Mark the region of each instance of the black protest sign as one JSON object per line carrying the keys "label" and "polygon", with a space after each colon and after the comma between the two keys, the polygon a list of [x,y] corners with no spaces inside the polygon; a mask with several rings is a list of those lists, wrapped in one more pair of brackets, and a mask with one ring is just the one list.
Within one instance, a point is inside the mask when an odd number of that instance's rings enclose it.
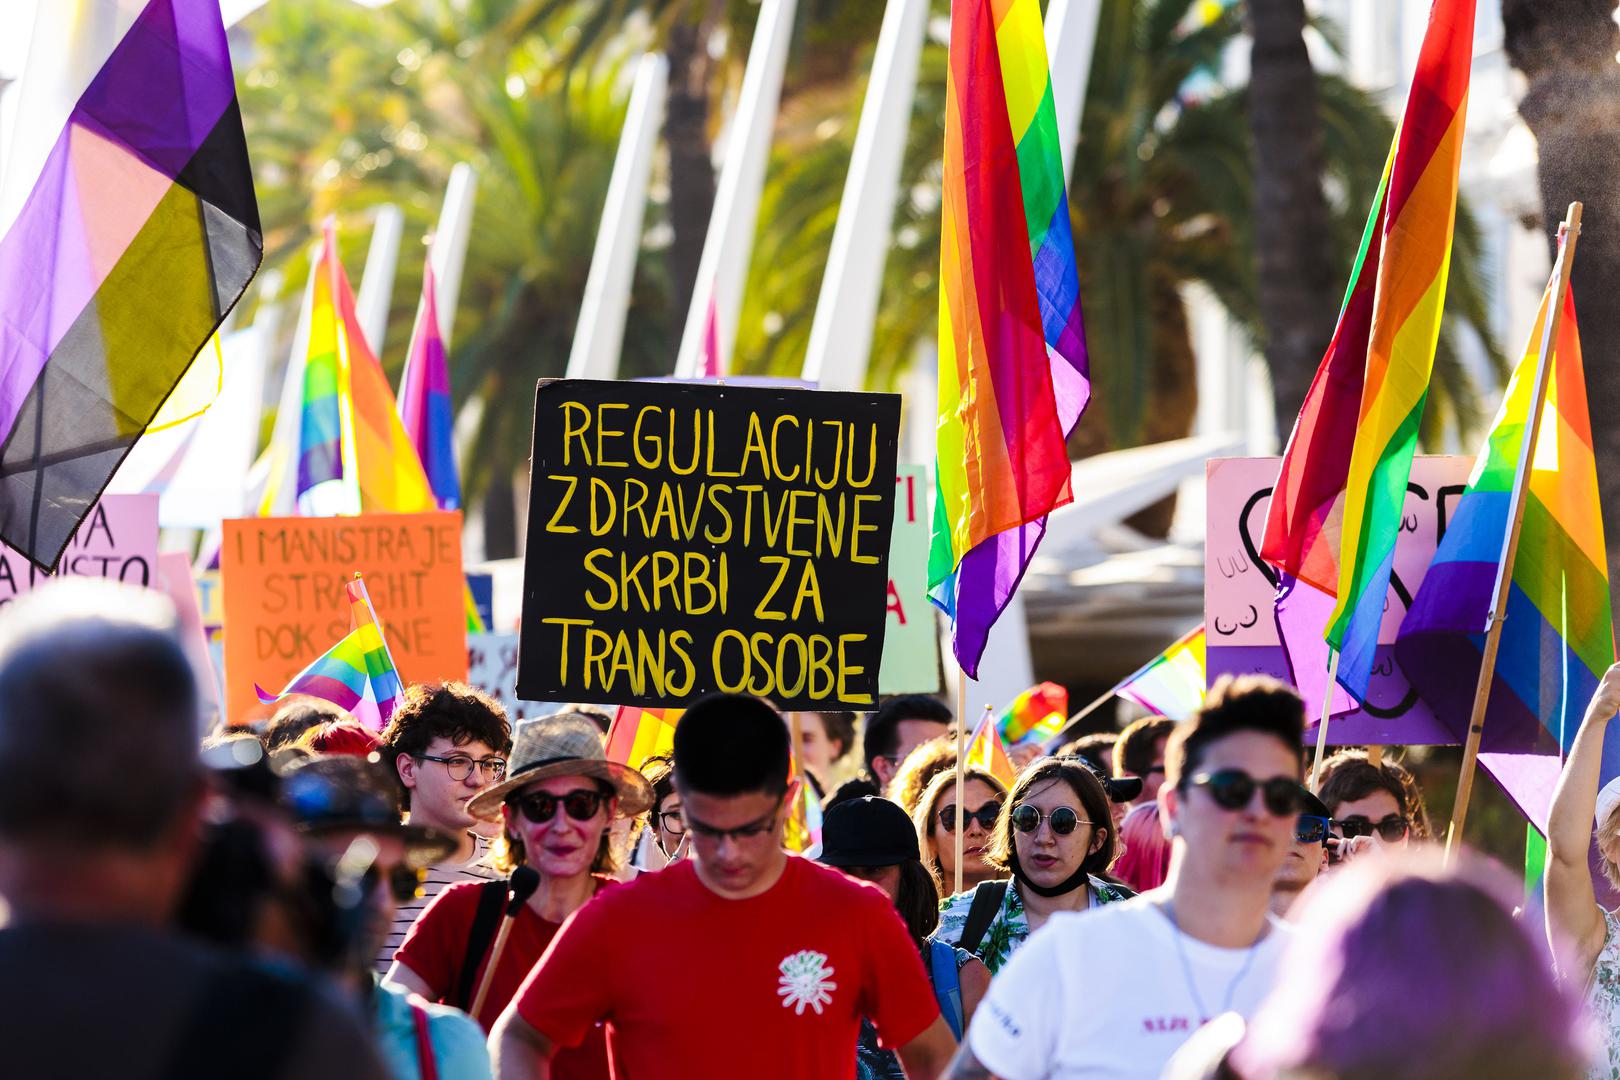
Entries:
{"label": "black protest sign", "polygon": [[898,396],[688,383],[563,380],[542,382],[537,391],[517,690],[519,698],[676,707],[712,691],[747,692],[768,697],[784,709],[870,708],[876,699],[886,613],[887,565],[893,512],[900,404]]}

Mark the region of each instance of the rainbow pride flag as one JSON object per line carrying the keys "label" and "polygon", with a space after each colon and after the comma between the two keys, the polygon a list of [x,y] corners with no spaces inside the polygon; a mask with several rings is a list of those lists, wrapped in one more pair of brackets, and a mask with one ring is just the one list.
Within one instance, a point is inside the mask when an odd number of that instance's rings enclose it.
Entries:
{"label": "rainbow pride flag", "polygon": [[620,705],[610,725],[606,738],[605,751],[607,758],[641,770],[649,757],[671,754],[673,747],[673,733],[683,709],[648,709]]}
{"label": "rainbow pride flag", "polygon": [[403,686],[362,579],[358,574],[345,586],[354,629],[329,650],[292,678],[280,692],[272,694],[255,685],[255,690],[262,704],[272,704],[288,694],[304,694],[328,700],[351,712],[362,714],[363,702],[374,702],[378,717],[369,724],[379,728],[386,725],[403,691]]}
{"label": "rainbow pride flag", "polygon": [[818,858],[822,852],[824,815],[821,801],[807,775],[799,767],[796,755],[791,755],[789,785],[793,790],[795,780],[804,779],[795,790],[793,806],[784,829],[783,845],[788,850],[813,859]]}
{"label": "rainbow pride flag", "polygon": [[[327,221],[312,297],[297,459],[297,491],[302,509],[314,512],[411,512],[436,509],[437,503],[416,448],[402,422],[381,365],[366,342],[356,317],[354,296],[339,259],[334,223]],[[338,486],[330,503],[317,489],[328,482]],[[266,491],[267,504],[276,497],[274,491]]]}
{"label": "rainbow pride flag", "polygon": [[442,509],[460,509],[461,489],[453,449],[453,413],[446,353],[437,308],[435,278],[430,258],[425,264],[421,299],[402,377],[398,406],[403,427],[415,447],[438,505]]}
{"label": "rainbow pride flag", "polygon": [[8,130],[5,197],[0,204],[0,539],[46,570],[51,569],[129,451],[254,277],[262,260],[263,241],[227,41],[217,0],[83,0],[40,5],[14,133]]}
{"label": "rainbow pride flag", "polygon": [[1010,599],[1044,533],[1046,514],[1072,500],[1066,440],[1091,397],[1072,232],[1038,0],[957,0],[952,4],[942,186],[938,419],[935,504],[929,562],[930,597],[953,621],[953,650],[964,672],[975,678],[990,629]]}
{"label": "rainbow pride flag", "polygon": [[1359,699],[1371,674],[1406,487],[1431,372],[1448,274],[1473,40],[1474,0],[1435,0],[1407,102],[1356,262],[1337,327],[1292,434],[1273,495],[1262,552],[1268,563],[1338,598],[1324,635],[1339,655],[1338,681]]}
{"label": "rainbow pride flag", "polygon": [[[1606,552],[1580,342],[1572,293],[1566,293],[1535,451],[1481,743],[1482,752],[1560,754],[1569,750],[1588,702],[1615,655]],[[1545,294],[1526,348],[1464,492],[1452,512],[1429,569],[1402,624],[1395,654],[1411,683],[1440,720],[1461,739],[1466,737],[1499,567],[1505,551],[1511,495],[1530,418],[1537,362],[1554,281]],[[1620,775],[1620,728],[1605,738],[1603,778]]]}
{"label": "rainbow pride flag", "polygon": [[1007,745],[1017,745],[1026,741],[1043,741],[1057,734],[1063,727],[1068,715],[1068,692],[1063,686],[1050,682],[1043,682],[1018,695],[997,717],[998,731]]}
{"label": "rainbow pride flag", "polygon": [[993,713],[987,710],[971,735],[965,750],[964,767],[985,769],[1010,790],[1016,780],[1018,771],[1012,763],[1000,734]]}
{"label": "rainbow pride flag", "polygon": [[1114,687],[1114,693],[1133,701],[1154,713],[1179,721],[1188,719],[1202,702],[1206,688],[1205,653],[1205,629],[1201,626],[1184,635],[1158,656]]}

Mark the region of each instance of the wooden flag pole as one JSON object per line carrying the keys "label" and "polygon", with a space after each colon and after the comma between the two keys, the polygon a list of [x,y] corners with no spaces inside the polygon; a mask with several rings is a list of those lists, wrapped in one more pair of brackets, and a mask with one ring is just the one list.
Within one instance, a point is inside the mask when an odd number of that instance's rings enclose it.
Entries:
{"label": "wooden flag pole", "polygon": [[957,827],[953,835],[955,858],[954,882],[952,895],[959,895],[963,890],[963,839],[965,831],[963,815],[964,811],[965,727],[965,686],[969,677],[959,668],[956,701],[957,739],[954,781]]}
{"label": "wooden flag pole", "polygon": [[1568,289],[1576,243],[1579,237],[1582,203],[1572,201],[1560,230],[1560,248],[1554,272],[1557,281],[1545,318],[1530,409],[1513,484],[1505,539],[1486,625],[1485,645],[1472,708],[1457,791],[1446,840],[1445,861],[1449,864],[1454,860],[1464,829],[1506,607],[1541,422],[1541,414],[1546,400],[1564,299]]}
{"label": "wooden flag pole", "polygon": [[1319,790],[1321,769],[1325,753],[1326,741],[1330,709],[1335,688],[1339,656],[1338,650],[1330,650],[1330,657],[1319,722],[1310,785],[1312,792]]}
{"label": "wooden flag pole", "polygon": [[1383,754],[1383,745],[1369,745],[1367,748],[1367,761],[1375,768],[1381,767]]}

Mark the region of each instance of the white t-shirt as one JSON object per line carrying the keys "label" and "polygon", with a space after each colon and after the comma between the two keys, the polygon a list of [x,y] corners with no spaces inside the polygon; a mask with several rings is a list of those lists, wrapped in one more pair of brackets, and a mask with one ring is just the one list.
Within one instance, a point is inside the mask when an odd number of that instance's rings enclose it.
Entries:
{"label": "white t-shirt", "polygon": [[[1267,935],[1251,950],[1214,947],[1176,931],[1165,912],[1145,896],[1079,913],[1056,913],[1000,970],[972,1021],[967,1040],[976,1059],[1002,1080],[1078,1080],[1082,1078],[1156,1078],[1175,1051],[1202,1024],[1229,1010],[1251,1018],[1271,987],[1289,931],[1275,918]],[[1189,990],[1189,974],[1197,992]]]}

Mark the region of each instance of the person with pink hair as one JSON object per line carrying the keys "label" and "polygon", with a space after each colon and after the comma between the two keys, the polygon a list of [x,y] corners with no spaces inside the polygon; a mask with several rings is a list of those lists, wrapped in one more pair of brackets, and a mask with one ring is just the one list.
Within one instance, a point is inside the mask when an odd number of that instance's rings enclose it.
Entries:
{"label": "person with pink hair", "polygon": [[1158,888],[1165,881],[1170,861],[1171,847],[1162,827],[1157,803],[1150,802],[1130,808],[1120,824],[1120,836],[1124,850],[1113,867],[1113,874],[1139,893]]}

